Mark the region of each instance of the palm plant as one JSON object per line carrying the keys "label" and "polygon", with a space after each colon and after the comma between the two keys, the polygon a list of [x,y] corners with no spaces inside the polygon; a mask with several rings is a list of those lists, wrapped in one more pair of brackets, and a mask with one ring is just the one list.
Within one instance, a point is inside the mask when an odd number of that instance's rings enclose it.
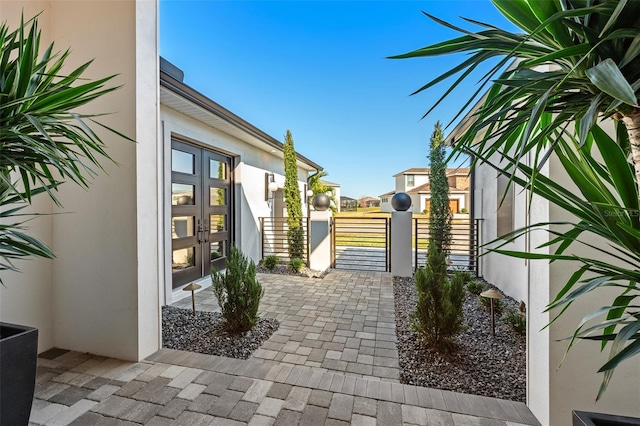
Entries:
{"label": "palm plant", "polygon": [[[427,83],[414,93],[419,93],[457,74],[462,73],[425,114],[430,112],[484,62],[492,65],[481,80],[482,84],[463,106],[454,120],[483,95],[480,108],[474,113],[476,120],[456,144],[460,148],[470,148],[487,157],[505,147],[511,148],[518,159],[534,149],[536,170],[548,158],[554,147],[554,132],[575,121],[581,122],[578,131],[582,144],[599,115],[619,120],[626,126],[630,145],[623,148],[632,154],[636,177],[640,176],[640,110],[637,100],[640,88],[640,36],[638,29],[640,2],[611,0],[588,2],[577,0],[555,1],[515,0],[491,0],[498,10],[524,33],[515,33],[470,19],[465,20],[486,29],[473,33],[425,13],[430,18],[440,24],[464,34],[460,37],[422,48],[393,58],[428,57],[465,52],[471,56],[455,67]],[[532,132],[545,112],[554,114],[550,122],[537,135]],[[512,140],[514,131],[523,134],[518,140]],[[477,142],[476,136],[492,135]],[[482,92],[491,84],[487,94]]]}
{"label": "palm plant", "polygon": [[330,206],[330,209],[334,212],[336,211],[335,188],[331,187],[321,180],[324,177],[328,176],[328,172],[321,170],[310,176],[309,175],[308,182],[309,188],[313,193],[314,196],[318,194],[328,194],[330,201],[333,201],[333,205]]}
{"label": "palm plant", "polygon": [[17,270],[14,260],[31,256],[53,258],[55,254],[45,244],[24,232],[27,214],[20,212],[32,202],[34,195],[45,193],[58,205],[54,192],[64,181],[71,181],[83,187],[88,187],[88,178],[95,175],[94,167],[101,168],[99,160],[104,159],[110,160],[101,137],[90,128],[90,122],[125,137],[93,120],[95,116],[76,112],[80,108],[117,88],[104,86],[113,76],[93,81],[85,79],[82,75],[91,62],[86,63],[71,71],[66,71],[64,66],[70,52],[54,53],[52,44],[40,55],[40,32],[36,17],[26,22],[22,19],[18,29],[11,32],[6,24],[0,25],[0,162],[0,216],[3,220],[0,226],[0,270]]}
{"label": "palm plant", "polygon": [[[473,103],[480,99],[469,128],[456,142],[455,152],[472,154],[472,167],[480,163],[489,164],[513,182],[541,196],[575,216],[575,222],[533,224],[502,237],[510,241],[536,229],[548,229],[552,237],[547,245],[556,248],[549,254],[515,252],[497,249],[498,253],[530,259],[563,260],[577,263],[576,271],[547,309],[560,309],[553,322],[572,304],[585,294],[604,287],[620,289],[620,293],[611,303],[586,316],[570,339],[568,351],[577,338],[601,340],[603,349],[611,342],[609,359],[600,369],[604,374],[598,398],[605,390],[617,365],[640,353],[640,310],[633,300],[640,296],[637,285],[640,280],[640,231],[638,189],[640,182],[640,108],[637,101],[640,88],[640,2],[607,0],[592,2],[579,1],[491,0],[497,9],[524,33],[515,33],[473,20],[466,21],[483,28],[474,33],[427,15],[438,23],[464,34],[459,37],[394,57],[399,58],[427,57],[465,52],[470,56],[457,66],[424,85],[416,93],[426,90],[460,73],[443,96],[436,101],[427,114],[482,65],[490,64],[490,69],[482,76],[480,86],[462,107],[453,121]],[[551,155],[555,155],[581,192],[575,193],[538,173]],[[595,124],[604,117],[616,121],[616,138],[611,138]],[[569,247],[585,245],[597,253],[591,258],[566,254]],[[589,234],[604,238],[611,247],[588,245],[583,237]],[[532,159],[530,167],[521,161],[528,152]],[[559,232],[558,228],[569,227],[567,232]],[[602,260],[605,253],[611,261]]]}

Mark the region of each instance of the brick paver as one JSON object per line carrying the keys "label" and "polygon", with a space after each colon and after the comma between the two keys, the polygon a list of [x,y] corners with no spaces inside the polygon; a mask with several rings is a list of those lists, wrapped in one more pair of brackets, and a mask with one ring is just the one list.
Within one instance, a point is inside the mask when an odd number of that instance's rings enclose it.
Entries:
{"label": "brick paver", "polygon": [[[280,327],[262,347],[253,353],[254,358],[279,361],[283,363],[351,373],[361,377],[375,377],[397,382],[399,378],[398,357],[395,345],[395,327],[393,289],[391,274],[354,271],[333,271],[322,279],[268,274],[258,274],[258,278],[266,291],[261,303],[261,316],[279,319]],[[206,289],[196,294],[197,310],[220,311],[211,290]],[[173,306],[190,309],[192,301],[188,298],[177,302]],[[376,353],[377,341],[392,344],[382,348]]]}
{"label": "brick paver", "polygon": [[[441,424],[457,426],[475,424],[502,426],[535,425],[539,424],[523,403],[399,384],[397,380],[397,366],[393,365],[395,345],[389,337],[393,328],[393,297],[390,291],[391,276],[381,273],[333,272],[323,279],[260,276],[269,292],[281,291],[283,301],[266,299],[263,314],[275,316],[281,323],[280,330],[248,360],[242,360],[163,349],[138,364],[57,349],[45,352],[39,358],[36,392],[30,421],[31,425],[143,425],[147,426],[188,425],[359,425]],[[320,366],[328,360],[347,364],[345,369],[329,368]],[[372,373],[349,372],[349,366],[372,366]],[[215,304],[205,292],[201,303],[215,310]],[[284,360],[286,354],[301,357]],[[375,378],[376,371],[383,373]]]}

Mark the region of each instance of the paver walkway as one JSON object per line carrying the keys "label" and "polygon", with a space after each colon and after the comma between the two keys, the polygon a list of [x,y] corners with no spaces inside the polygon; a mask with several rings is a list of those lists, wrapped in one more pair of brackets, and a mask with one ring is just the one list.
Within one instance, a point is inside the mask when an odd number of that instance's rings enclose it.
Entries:
{"label": "paver walkway", "polygon": [[[394,343],[395,335],[388,332],[394,321],[391,279],[389,273],[333,272],[322,280],[266,275],[259,276],[267,291],[262,308],[264,316],[274,316],[281,321],[280,330],[250,358],[245,360],[163,349],[141,362],[133,363],[75,352],[53,349],[40,355],[34,404],[30,420],[32,425],[149,425],[153,426],[172,425],[434,425],[460,426],[473,425],[495,426],[538,425],[537,420],[523,403],[400,384],[397,380],[397,353],[375,351],[388,347],[378,346],[378,341]],[[199,309],[215,310],[216,306],[211,290],[198,294]],[[324,350],[325,360],[311,356],[315,349]],[[368,365],[370,370],[354,371]],[[395,360],[395,366],[387,367],[382,362],[391,364]],[[189,298],[183,304],[190,306]]]}
{"label": "paver walkway", "polygon": [[140,363],[132,363],[84,354],[53,349],[40,355],[34,404],[31,416],[31,425],[96,425],[100,426],[227,425],[381,425],[510,426],[538,424],[526,406],[521,403],[363,378],[304,366],[291,367],[275,361],[258,359],[243,360],[164,349]]}
{"label": "paver walkway", "polygon": [[[279,329],[252,355],[256,358],[279,361],[292,365],[302,365],[349,373],[361,377],[375,377],[379,379],[398,382],[399,374],[396,344],[394,304],[392,276],[387,273],[372,273],[353,271],[333,271],[321,279],[258,273],[258,279],[265,289],[265,294],[261,303],[261,316],[276,318],[280,323]],[[211,290],[206,289],[196,294],[196,305],[199,310],[220,311]],[[185,298],[172,306],[191,309],[191,298]]]}

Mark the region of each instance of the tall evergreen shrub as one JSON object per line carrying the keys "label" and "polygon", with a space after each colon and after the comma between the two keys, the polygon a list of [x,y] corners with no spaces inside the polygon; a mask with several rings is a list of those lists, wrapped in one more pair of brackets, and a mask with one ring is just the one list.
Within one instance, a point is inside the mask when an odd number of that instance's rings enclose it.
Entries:
{"label": "tall evergreen shrub", "polygon": [[297,160],[293,138],[290,130],[287,129],[283,148],[285,175],[284,196],[287,209],[287,222],[288,228],[287,235],[289,256],[291,259],[296,258],[304,259],[304,231],[302,223],[302,203],[298,183]]}
{"label": "tall evergreen shrub", "polygon": [[446,256],[432,243],[428,248],[427,268],[417,268],[415,275],[415,282],[418,298],[412,324],[413,329],[421,335],[427,343],[439,350],[450,351],[454,346],[453,337],[463,330],[464,275],[458,273],[454,274],[450,280],[447,276]]}
{"label": "tall evergreen shrub", "polygon": [[448,253],[451,240],[451,213],[449,203],[449,185],[446,173],[447,166],[444,137],[439,120],[435,125],[430,141],[429,160],[430,158],[430,170],[429,174],[431,198],[430,203],[429,217],[430,229],[430,244],[435,244],[440,252]]}
{"label": "tall evergreen shrub", "polygon": [[222,317],[229,329],[236,332],[245,332],[250,330],[259,320],[258,312],[260,301],[263,295],[263,288],[256,278],[256,268],[254,262],[248,259],[233,245],[230,249],[230,255],[226,262],[226,270],[222,273],[212,268],[211,275],[214,294],[222,311]]}

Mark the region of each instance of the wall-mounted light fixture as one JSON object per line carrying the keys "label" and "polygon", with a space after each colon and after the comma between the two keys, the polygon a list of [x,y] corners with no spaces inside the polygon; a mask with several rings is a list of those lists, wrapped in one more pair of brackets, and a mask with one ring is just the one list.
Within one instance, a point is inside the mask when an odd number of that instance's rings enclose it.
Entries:
{"label": "wall-mounted light fixture", "polygon": [[265,173],[265,201],[269,201],[273,200],[273,195],[279,188],[277,183],[275,182],[275,178],[273,173]]}

